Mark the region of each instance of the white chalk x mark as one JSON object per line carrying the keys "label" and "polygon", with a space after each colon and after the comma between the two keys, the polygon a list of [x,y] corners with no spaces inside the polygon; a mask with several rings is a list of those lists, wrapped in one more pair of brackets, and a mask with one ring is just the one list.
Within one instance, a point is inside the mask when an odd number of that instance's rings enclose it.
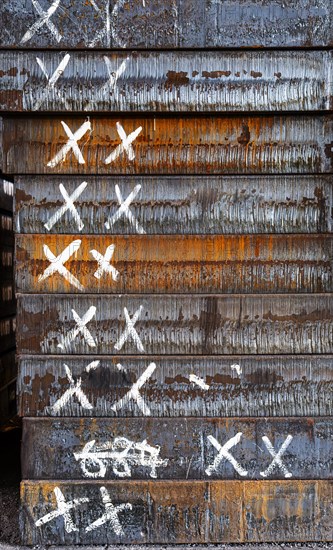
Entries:
{"label": "white chalk x mark", "polygon": [[232,364],[231,367],[231,369],[235,370],[238,376],[240,377],[242,373],[242,369],[240,365],[236,364]]}
{"label": "white chalk x mark", "polygon": [[56,69],[51,77],[50,77],[44,64],[42,60],[38,57],[36,57],[36,60],[43,73],[47,80],[47,84],[45,88],[41,91],[41,98],[33,105],[33,110],[38,110],[42,104],[46,101],[52,90],[54,90],[57,96],[67,109],[70,109],[70,106],[64,95],[55,87],[58,80],[63,74],[68,63],[70,59],[70,55],[66,54]]}
{"label": "white chalk x mark", "polygon": [[107,247],[104,256],[95,249],[90,250],[90,252],[93,257],[98,263],[98,269],[94,272],[94,277],[100,280],[104,273],[106,274],[110,274],[113,280],[116,281],[119,279],[119,273],[115,267],[110,264],[115,248],[115,244],[111,244],[111,245]]}
{"label": "white chalk x mark", "polygon": [[[91,410],[93,407],[84,393],[81,387],[82,385],[82,377],[78,378],[76,382],[74,379],[72,373],[68,366],[69,365],[64,364],[64,368],[66,373],[66,376],[70,384],[70,386],[65,392],[54,404],[51,408],[52,413],[56,414],[60,412],[74,396],[76,397],[83,409]],[[97,368],[100,362],[101,361],[94,361],[89,364],[84,370],[88,373]]]}
{"label": "white chalk x mark", "polygon": [[122,409],[128,404],[130,400],[134,400],[141,411],[145,416],[150,416],[151,412],[149,408],[146,404],[144,400],[139,391],[142,387],[152,375],[156,368],[156,364],[152,362],[147,368],[144,372],[132,386],[130,390],[118,401],[112,406],[111,405],[111,409],[115,412]]}
{"label": "white chalk x mark", "polygon": [[67,142],[54,157],[52,160],[47,163],[47,166],[53,168],[57,166],[60,162],[64,162],[67,155],[71,149],[79,164],[85,164],[85,161],[78,145],[78,141],[85,135],[87,131],[91,132],[91,124],[89,119],[82,124],[78,130],[73,134],[71,130],[65,122],[61,120],[61,123],[68,138],[69,138]]}
{"label": "white chalk x mark", "polygon": [[[114,23],[118,15],[119,8],[123,7],[126,0],[118,0],[115,4],[110,14],[110,0],[105,0],[104,5],[104,9],[99,8],[95,0],[90,0],[91,4],[95,10],[99,15],[104,24],[103,28],[97,32],[93,40],[89,43],[89,47],[94,47],[106,37],[106,45],[109,49],[111,46],[111,35],[115,44],[121,47],[125,47],[127,45],[120,40],[118,35],[116,31],[116,26]],[[112,25],[111,20],[113,23]]]}
{"label": "white chalk x mark", "polygon": [[105,227],[110,230],[116,222],[124,215],[128,220],[131,225],[135,230],[139,234],[145,234],[146,232],[138,222],[129,207],[141,189],[141,185],[136,185],[134,189],[126,199],[124,202],[119,186],[115,184],[115,190],[118,202],[120,206],[119,207],[116,213],[105,222]]}
{"label": "white chalk x mark", "polygon": [[85,341],[89,347],[96,347],[96,343],[90,332],[86,326],[89,321],[95,316],[96,310],[96,306],[91,306],[82,318],[78,315],[73,308],[72,311],[73,317],[77,325],[67,333],[62,342],[58,344],[58,347],[62,349],[66,349],[69,344],[74,340],[79,333],[81,333]]}
{"label": "white chalk x mark", "polygon": [[[107,98],[107,92],[109,92],[109,95],[113,94],[117,85],[118,80],[121,75],[125,72],[129,58],[128,56],[115,71],[113,70],[112,65],[110,60],[107,56],[103,56],[104,61],[107,69],[108,75],[108,81],[97,91],[96,96],[104,98]],[[90,100],[86,106],[83,110],[88,111],[94,110],[95,102]]]}
{"label": "white chalk x mark", "polygon": [[194,374],[190,374],[189,378],[190,382],[191,382],[198,386],[202,389],[205,390],[207,390],[211,387],[207,384],[206,384],[204,380]]}
{"label": "white chalk x mark", "polygon": [[86,188],[88,183],[84,181],[78,187],[70,196],[63,185],[64,184],[59,184],[59,189],[65,201],[65,204],[57,210],[53,216],[51,216],[49,220],[44,225],[49,232],[52,228],[61,218],[69,209],[77,225],[79,232],[83,229],[84,225],[78,213],[74,203]]}
{"label": "white chalk x mark", "polygon": [[135,312],[132,318],[130,318],[128,311],[126,307],[124,307],[124,314],[126,322],[126,327],[122,334],[114,346],[117,351],[121,350],[127,340],[128,340],[130,336],[133,340],[138,350],[142,352],[145,350],[134,326],[138,320],[140,316],[143,309],[143,305],[140,305],[139,309]]}
{"label": "white chalk x mark", "polygon": [[100,490],[102,501],[104,505],[105,509],[105,513],[99,518],[91,524],[86,528],[86,533],[94,530],[106,523],[110,523],[111,529],[119,536],[123,536],[124,532],[119,519],[118,514],[126,510],[132,510],[132,505],[129,503],[125,503],[115,506],[111,501],[109,493],[105,487],[101,487]]}
{"label": "white chalk x mark", "polygon": [[156,468],[167,466],[168,460],[160,459],[160,446],[154,447],[149,445],[146,440],[138,443],[131,441],[125,437],[116,437],[113,442],[97,445],[94,439],[86,444],[81,452],[74,454],[75,459],[80,462],[83,475],[89,478],[104,478],[106,474],[108,464],[110,463],[114,474],[119,478],[131,477],[133,467],[138,466],[150,468],[150,477],[157,478]]}
{"label": "white chalk x mark", "polygon": [[292,440],[294,436],[288,435],[286,439],[277,453],[276,452],[268,437],[263,435],[262,439],[266,447],[270,454],[273,458],[273,460],[269,466],[265,471],[260,472],[260,475],[266,479],[277,467],[281,469],[283,473],[285,478],[291,478],[293,473],[290,473],[282,461],[282,457],[286,451]]}
{"label": "white chalk x mark", "polygon": [[105,160],[105,164],[109,164],[113,162],[124,152],[126,152],[127,156],[130,161],[134,160],[135,154],[132,144],[134,141],[142,131],[142,126],[139,127],[128,135],[127,135],[122,126],[118,121],[116,126],[119,137],[121,138],[121,142],[116,148]]}
{"label": "white chalk x mark", "polygon": [[239,432],[222,446],[220,444],[212,435],[208,435],[208,439],[213,446],[218,450],[218,454],[215,458],[213,464],[209,465],[207,469],[205,470],[207,475],[210,476],[215,472],[217,472],[220,465],[223,460],[226,460],[230,462],[239,475],[243,477],[247,475],[248,473],[236,460],[229,451],[230,449],[239,443],[243,432]]}
{"label": "white chalk x mark", "polygon": [[64,277],[69,283],[77,288],[82,291],[84,287],[78,280],[63,264],[68,261],[71,256],[77,252],[81,245],[81,240],[75,240],[69,244],[63,252],[56,257],[45,243],[43,246],[44,254],[51,264],[44,270],[43,274],[38,276],[38,282],[41,282],[56,273],[58,273]]}
{"label": "white chalk x mark", "polygon": [[58,43],[61,40],[62,36],[56,27],[50,19],[55,12],[58,8],[60,4],[60,0],[55,0],[48,9],[47,11],[44,11],[37,0],[32,0],[32,4],[36,11],[40,17],[28,30],[24,35],[20,43],[23,44],[30,40],[34,35],[42,26],[46,25]]}
{"label": "white chalk x mark", "polygon": [[74,523],[70,514],[70,511],[75,509],[85,503],[89,503],[89,498],[82,498],[74,499],[71,501],[66,502],[65,498],[62,492],[59,487],[55,487],[54,492],[57,504],[57,509],[45,515],[41,518],[35,522],[36,527],[40,527],[45,524],[59,517],[63,517],[65,530],[68,533],[74,532],[79,530]]}

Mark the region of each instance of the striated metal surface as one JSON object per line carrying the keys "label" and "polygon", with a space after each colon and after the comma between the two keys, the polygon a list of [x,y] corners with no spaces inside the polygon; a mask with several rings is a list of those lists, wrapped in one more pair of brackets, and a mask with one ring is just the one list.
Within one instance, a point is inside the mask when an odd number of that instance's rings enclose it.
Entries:
{"label": "striated metal surface", "polygon": [[[84,356],[20,356],[19,369],[18,405],[21,416],[46,416],[139,417],[144,415],[136,400],[129,400],[121,410],[114,411],[111,407],[128,393],[141,375],[145,372],[152,361],[157,367],[140,389],[140,393],[153,417],[223,417],[240,416],[265,417],[324,416],[333,414],[333,403],[332,356],[309,355],[305,356],[235,356],[201,357],[153,356],[145,357],[96,356],[90,357]],[[52,408],[71,386],[65,363],[75,381],[81,380],[81,388],[93,408],[85,408],[75,395],[64,401],[60,410]],[[96,368],[87,373],[86,368],[92,360],[99,362]]]}
{"label": "striated metal surface", "polygon": [[[222,2],[215,0],[144,0],[102,0],[86,2],[74,2],[70,0],[55,1],[48,20],[51,28],[40,22],[41,16],[34,8],[31,0],[2,0],[0,13],[3,22],[0,35],[0,45],[4,47],[25,48],[114,48],[237,47],[295,47],[327,46],[333,43],[332,24],[332,5],[330,0],[287,0],[283,2],[279,0],[273,3],[262,0],[229,0]],[[50,2],[40,1],[40,5],[45,14],[51,6]]]}
{"label": "striated metal surface", "polygon": [[[123,295],[119,296],[101,295],[18,295],[18,330],[17,343],[19,353],[36,354],[118,354],[200,354],[286,354],[333,353],[333,298],[331,294],[310,296],[296,295],[245,296],[237,295],[230,296],[162,295]],[[126,310],[133,321],[135,330],[141,343],[131,334],[127,337]],[[84,332],[78,330],[77,325],[79,318],[86,324],[92,339]]]}
{"label": "striated metal surface", "polygon": [[[120,216],[109,230],[105,226],[106,221],[117,214],[120,206],[116,192],[117,184],[124,200],[134,191],[135,195],[129,209],[146,234],[172,234],[287,233],[320,233],[333,231],[333,179],[332,175],[320,176],[268,176],[174,176],[154,177],[150,176],[112,177],[89,177],[71,176],[20,176],[15,178],[15,228],[17,233],[98,234],[137,234],[136,225],[125,215]],[[70,197],[84,181],[86,185],[74,203],[81,220],[80,229],[72,212],[68,208],[51,227],[50,220],[66,203],[59,186],[63,186]]]}
{"label": "striated metal surface", "polygon": [[[13,183],[1,178],[0,179],[0,210],[6,212],[8,212],[12,214],[13,210],[13,194],[14,188]],[[1,134],[1,122],[0,124],[0,136]]]}
{"label": "striated metal surface", "polygon": [[[281,541],[332,541],[333,504],[333,483],[329,481],[289,481],[175,481],[171,483],[166,481],[56,482],[28,481],[21,483],[21,496],[22,508],[21,523],[23,544],[64,544],[155,543],[201,543]],[[63,517],[59,515],[41,525],[36,523],[57,508],[55,493],[57,487],[66,502],[84,498],[69,512],[72,530],[68,521],[66,533]],[[93,529],[88,528],[106,512],[101,497],[101,487],[115,507],[120,528],[118,536],[115,531],[115,523],[108,521]],[[127,509],[116,508],[122,504],[127,504]]]}
{"label": "striated metal surface", "polygon": [[[332,52],[285,51],[281,52],[183,52],[111,53],[107,51],[95,53],[85,52],[74,52],[70,54],[38,51],[28,53],[5,51],[0,53],[0,109],[7,111],[70,111],[108,112],[117,111],[148,111],[152,112],[205,111],[219,112],[240,111],[300,111],[329,110],[333,103],[333,97],[331,77],[332,61]],[[51,76],[58,79],[52,85]]]}
{"label": "striated metal surface", "polygon": [[4,281],[13,280],[13,273],[14,251],[14,247],[11,245],[3,244],[1,239],[0,246],[0,281]]}
{"label": "striated metal surface", "polygon": [[7,316],[15,314],[16,310],[15,289],[15,285],[13,280],[3,281],[0,280],[0,317]]}
{"label": "striated metal surface", "polygon": [[[18,292],[27,293],[154,293],[223,293],[300,292],[304,293],[321,292],[333,292],[333,235],[294,235],[287,238],[283,235],[209,236],[114,236],[84,236],[77,240],[71,235],[16,235],[16,287]],[[57,258],[67,249],[69,258],[64,264],[67,270],[75,277],[74,281],[58,271],[48,274],[52,266],[46,246]],[[106,257],[105,264],[100,264]]]}
{"label": "striated metal surface", "polygon": [[[147,117],[139,118],[110,115],[107,119],[95,118],[89,120],[83,117],[75,118],[5,118],[3,132],[4,170],[8,173],[42,173],[167,174],[267,173],[277,174],[290,173],[323,173],[332,171],[332,142],[333,118],[328,116],[260,116],[210,117],[202,116],[178,118]],[[133,133],[131,149],[125,150],[119,135],[119,130],[128,136]],[[69,136],[76,134],[81,153],[76,149],[74,155],[69,142]],[[62,122],[66,123],[70,134],[66,135]]]}
{"label": "striated metal surface", "polygon": [[[333,430],[332,421],[330,417],[318,419],[309,418],[299,419],[216,419],[158,419],[154,418],[134,419],[25,419],[23,423],[23,435],[22,478],[31,480],[54,479],[68,480],[93,479],[163,479],[168,480],[182,479],[284,479],[333,479],[332,455],[333,449]],[[266,473],[273,460],[265,443],[267,437],[277,453],[283,444],[288,445],[283,455],[283,467],[277,465]],[[219,462],[217,443],[222,446],[230,441],[230,452],[236,462],[232,463],[223,456]]]}

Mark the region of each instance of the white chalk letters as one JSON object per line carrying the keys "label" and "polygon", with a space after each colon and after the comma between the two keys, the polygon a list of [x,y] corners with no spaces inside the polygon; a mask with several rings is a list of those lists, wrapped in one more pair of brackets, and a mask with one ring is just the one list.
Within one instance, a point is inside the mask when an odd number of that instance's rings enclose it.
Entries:
{"label": "white chalk letters", "polygon": [[50,264],[38,278],[38,283],[43,281],[55,273],[61,274],[69,283],[77,288],[82,291],[84,288],[83,286],[74,275],[72,275],[68,269],[63,265],[73,254],[77,252],[81,245],[81,240],[75,240],[69,244],[63,252],[56,257],[45,243],[43,247],[45,256],[49,260]]}
{"label": "white chalk letters", "polygon": [[240,432],[230,439],[222,446],[220,444],[212,435],[208,435],[208,439],[213,446],[218,450],[218,454],[215,458],[213,464],[209,466],[206,470],[206,475],[211,476],[214,472],[218,472],[218,469],[222,461],[225,459],[231,463],[234,468],[240,476],[246,476],[248,473],[235,459],[231,454],[229,450],[240,442],[242,433]]}
{"label": "white chalk letters", "polygon": [[85,161],[80,150],[77,142],[85,135],[87,131],[91,131],[91,124],[89,120],[86,120],[81,126],[74,134],[72,132],[68,126],[64,121],[60,121],[63,127],[68,138],[69,138],[67,142],[60,150],[55,156],[52,160],[47,163],[47,166],[52,168],[56,167],[59,163],[64,161],[70,149],[80,164],[85,164]]}
{"label": "white chalk letters", "polygon": [[94,440],[87,443],[81,452],[74,454],[75,459],[80,462],[81,467],[84,477],[93,478],[101,478],[105,477],[109,462],[116,477],[120,478],[131,477],[133,466],[140,466],[150,468],[150,477],[157,478],[157,467],[166,466],[168,461],[160,459],[160,446],[154,447],[149,445],[146,440],[138,443],[131,441],[125,437],[116,437],[113,442],[97,445]]}

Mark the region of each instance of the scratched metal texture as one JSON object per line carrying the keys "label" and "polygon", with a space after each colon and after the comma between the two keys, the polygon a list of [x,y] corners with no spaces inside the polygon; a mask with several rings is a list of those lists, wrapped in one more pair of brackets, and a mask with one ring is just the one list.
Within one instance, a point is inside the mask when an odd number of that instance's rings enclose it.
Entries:
{"label": "scratched metal texture", "polygon": [[[0,177],[0,210],[4,212],[9,212],[12,216],[13,210],[13,194],[14,188],[13,183],[6,180]],[[1,131],[1,124],[0,126],[0,133]]]}
{"label": "scratched metal texture", "polygon": [[130,111],[169,112],[190,111],[199,112],[304,111],[329,110],[333,103],[333,95],[331,78],[332,66],[332,53],[327,51],[241,52],[149,52],[145,53],[75,52],[70,54],[39,51],[26,53],[9,51],[0,52],[1,71],[0,76],[0,109],[4,111],[91,112]]}
{"label": "scratched metal texture", "polygon": [[[39,481],[26,481],[21,484],[21,499],[22,505],[21,524],[23,544],[81,544],[142,543],[216,543],[302,541],[331,541],[333,516],[333,482],[328,480],[314,481],[285,480],[281,481],[189,481],[93,481],[89,482]],[[59,516],[39,527],[34,527],[34,522],[56,509],[54,490],[58,486],[67,502],[77,498],[89,499],[70,511],[72,523],[77,530],[65,531],[63,518]],[[108,522],[91,531],[85,529],[105,513],[100,490],[104,486],[114,507],[126,502],[133,506],[129,510],[118,510],[120,526],[125,531],[123,536],[117,535]]]}
{"label": "scratched metal texture", "polygon": [[[18,295],[18,327],[17,344],[19,353],[32,354],[99,354],[115,355],[140,354],[212,355],[229,354],[317,354],[333,353],[333,298],[332,294],[306,295],[295,294],[271,295],[213,295],[209,296],[187,295],[119,295],[41,295]],[[124,307],[131,318],[137,312],[138,319],[134,326],[144,351],[138,349],[138,344],[131,335],[124,343],[118,353],[114,345],[119,344],[126,327]],[[91,320],[86,324],[93,340],[79,332],[77,335],[77,326],[73,316],[73,309],[81,319],[91,311]]]}
{"label": "scratched metal texture", "polygon": [[[253,174],[324,173],[331,172],[333,156],[332,148],[333,118],[329,116],[296,116],[292,115],[278,116],[210,116],[200,115],[177,118],[148,115],[144,118],[137,118],[111,115],[106,119],[95,116],[90,121],[91,132],[87,118],[50,117],[30,118],[5,118],[3,122],[3,170],[9,174],[75,173],[90,174],[214,174]],[[68,138],[61,123],[62,119],[67,124],[71,132],[77,132],[85,122],[84,134],[78,143],[82,153],[81,165],[71,150],[56,164],[56,159],[68,142]],[[127,136],[142,127],[141,132],[132,144],[134,159],[129,161],[127,152],[116,148],[122,143],[117,131],[117,121],[121,124]],[[111,154],[116,156],[116,150],[119,156],[109,164],[104,163]]]}
{"label": "scratched metal texture", "polygon": [[[150,176],[106,177],[83,177],[69,176],[19,176],[15,178],[15,229],[17,233],[96,234],[137,234],[135,224],[123,214],[108,231],[104,223],[117,214],[120,206],[116,193],[117,184],[124,201],[139,185],[129,209],[146,234],[194,234],[313,233],[333,232],[333,175],[316,176],[174,176],[154,177]],[[62,184],[70,197],[85,180],[86,186],[74,203],[83,225],[79,227],[71,211],[67,210],[52,227],[44,227],[53,215],[66,204],[59,188]]]}
{"label": "scratched metal texture", "polygon": [[[118,0],[74,3],[70,0],[62,0],[55,2],[55,9],[50,17],[49,26],[39,24],[40,16],[30,0],[2,0],[0,13],[3,21],[0,36],[1,47],[26,48],[58,48],[62,49],[79,48],[172,48],[185,47],[189,48],[230,47],[298,47],[327,46],[333,43],[332,22],[333,9],[330,0],[288,0],[271,3],[264,0],[227,0],[222,3],[214,0],[144,0]],[[52,6],[50,2],[39,0],[39,5],[45,13]],[[35,24],[39,25],[37,32],[26,35],[27,31]]]}
{"label": "scratched metal texture", "polygon": [[[177,356],[154,356],[144,357],[99,356],[19,356],[18,405],[20,416],[115,417],[142,417],[143,413],[135,400],[129,400],[121,410],[114,411],[110,408],[128,393],[152,361],[156,364],[156,369],[140,388],[140,392],[153,417],[262,417],[327,416],[333,414],[333,403],[332,356],[304,355],[258,356],[181,357]],[[69,368],[75,383],[80,380],[82,389],[93,409],[84,408],[75,395],[58,410],[53,410],[54,405],[71,386],[64,364]],[[85,368],[93,361],[99,361],[96,368],[88,373]],[[200,379],[204,386],[190,380],[191,374]]]}
{"label": "scratched metal texture", "polygon": [[[156,479],[160,480],[213,479],[284,479],[289,474],[294,479],[333,479],[333,427],[331,417],[316,419],[310,418],[278,419],[234,419],[204,419],[200,418],[168,419],[145,418],[139,419],[67,419],[25,419],[23,423],[23,435],[22,478],[31,480],[54,479],[69,480],[92,479]],[[263,440],[267,436],[277,453],[288,437],[290,442],[282,456],[283,469],[278,464],[266,473],[273,459]],[[225,457],[218,458],[219,449],[215,446],[217,442],[221,447],[239,435],[229,451],[242,469],[238,471]],[[215,445],[209,440],[212,435]],[[57,459],[53,460],[55,451]]]}
{"label": "scratched metal texture", "polygon": [[[128,293],[185,293],[272,293],[299,292],[304,293],[333,292],[333,235],[294,235],[287,238],[283,235],[174,236],[152,235],[122,236],[112,235],[85,236],[77,239],[70,235],[16,235],[16,288],[19,293]],[[65,267],[76,279],[66,280],[66,274],[57,272],[47,275],[56,257],[60,257],[67,249]],[[110,246],[114,247],[111,259],[105,260],[106,266],[100,266]],[[45,247],[54,254],[49,261]]]}
{"label": "scratched metal texture", "polygon": [[8,281],[13,280],[13,274],[14,252],[14,248],[13,244],[8,245],[6,242],[2,245],[2,240],[1,238],[0,247],[0,281]]}

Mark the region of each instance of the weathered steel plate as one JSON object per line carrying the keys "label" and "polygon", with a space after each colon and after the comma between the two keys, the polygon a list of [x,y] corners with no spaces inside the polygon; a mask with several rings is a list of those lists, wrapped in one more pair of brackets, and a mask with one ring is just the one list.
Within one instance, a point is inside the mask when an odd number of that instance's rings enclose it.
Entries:
{"label": "weathered steel plate", "polygon": [[[3,211],[9,212],[13,212],[13,194],[14,188],[13,183],[1,178],[0,179],[0,209]],[[0,132],[1,130],[1,120],[0,122]]]}
{"label": "weathered steel plate", "polygon": [[13,244],[11,245],[3,244],[1,238],[0,243],[0,281],[5,281],[12,280],[14,273],[13,268],[14,252],[14,248]]}
{"label": "weathered steel plate", "polygon": [[[333,420],[328,417],[319,419],[307,418],[299,419],[204,419],[200,418],[170,419],[145,418],[141,419],[25,419],[23,423],[23,435],[22,478],[31,480],[52,479],[70,480],[85,479],[182,479],[286,479],[333,479]],[[281,449],[281,464],[272,463],[271,444],[276,453]],[[232,458],[218,454],[223,446],[225,453],[228,448]]]}
{"label": "weathered steel plate", "polygon": [[[300,233],[333,232],[333,179],[332,175],[320,176],[268,176],[209,176],[139,177],[109,177],[51,176],[21,176],[15,178],[15,192],[16,211],[15,228],[18,233],[97,234],[109,233],[134,234],[141,230],[148,234],[163,234]],[[129,207],[134,219],[125,214],[119,215],[119,203],[116,185],[124,201],[133,193]],[[73,201],[81,222],[74,216],[65,199],[66,194],[78,196]],[[109,229],[104,225],[109,219],[114,220]]]}
{"label": "weathered steel plate", "polygon": [[[333,235],[294,235],[287,238],[283,235],[175,236],[152,235],[120,236],[87,236],[77,239],[71,235],[16,235],[16,285],[18,292],[49,293],[162,293],[224,293],[333,292]],[[68,272],[54,270],[55,258],[60,258],[59,262]]]}
{"label": "weathered steel plate", "polygon": [[15,347],[15,339],[16,323],[16,319],[13,315],[12,317],[7,317],[0,320],[0,353],[3,353]]}
{"label": "weathered steel plate", "polygon": [[13,246],[14,242],[13,221],[13,215],[12,213],[2,212],[0,210],[0,226],[1,244],[8,244]]}
{"label": "weathered steel plate", "polygon": [[30,0],[2,0],[0,13],[3,23],[1,27],[0,41],[1,47],[36,48],[120,48],[229,47],[295,47],[327,46],[333,43],[332,24],[332,6],[329,0],[322,0],[318,3],[313,0],[288,0],[283,3],[268,3],[262,0],[230,0],[223,2],[204,0],[183,1],[179,0],[125,0],[112,1],[102,0],[74,3],[70,0],[58,0],[52,3],[43,1],[38,1],[37,9]]}
{"label": "weathered steel plate", "polygon": [[[333,295],[289,295],[252,296],[241,296],[151,295],[123,295],[119,296],[101,295],[18,295],[18,327],[17,343],[19,353],[36,354],[137,354],[281,354],[333,353]],[[130,322],[126,321],[126,314]]]}
{"label": "weathered steel plate", "polygon": [[[71,544],[150,543],[200,543],[283,541],[332,541],[333,503],[333,481],[194,481],[164,481],[58,482],[26,481],[21,484],[21,495],[22,509],[21,522],[22,542],[26,544]],[[57,510],[56,495],[67,503],[72,503],[65,525],[63,517]],[[104,516],[106,509],[102,496],[113,504],[115,513],[109,520]],[[84,499],[73,504],[73,499]],[[123,504],[128,506],[119,508]]]}
{"label": "weathered steel plate", "polygon": [[332,56],[330,52],[285,51],[245,52],[149,52],[145,53],[75,52],[70,54],[38,51],[28,53],[7,51],[0,53],[1,70],[0,75],[0,109],[7,111],[90,111],[110,112],[115,111],[154,111],[158,112],[201,111],[223,112],[238,111],[300,111],[329,110],[333,100],[330,78],[332,66]]}
{"label": "weathered steel plate", "polygon": [[[264,173],[308,173],[331,172],[333,156],[332,148],[333,118],[328,116],[254,116],[214,117],[200,116],[181,118],[165,118],[148,115],[144,118],[122,117],[113,115],[105,119],[95,117],[91,120],[83,117],[75,118],[4,118],[3,142],[4,172],[16,174],[60,173],[169,174]],[[119,135],[123,136],[124,144]]]}
{"label": "weathered steel plate", "polygon": [[15,290],[15,286],[13,281],[0,281],[0,318],[5,316],[9,316],[15,314],[16,310]]}
{"label": "weathered steel plate", "polygon": [[[113,406],[129,392],[140,377],[144,374],[151,363],[157,365],[151,375],[143,378],[140,393],[152,417],[248,417],[262,417],[327,416],[333,414],[333,401],[332,356],[234,356],[202,357],[152,356],[148,358],[95,355],[91,357],[81,356],[24,356],[19,359],[18,400],[20,416],[51,416],[138,417],[145,415],[134,399],[128,400],[121,409],[113,410]],[[81,388],[92,408],[86,408],[76,396],[65,392],[71,388],[68,373],[76,381],[81,380]],[[53,408],[58,399],[62,399],[60,407]],[[87,368],[94,361],[95,369]]]}

